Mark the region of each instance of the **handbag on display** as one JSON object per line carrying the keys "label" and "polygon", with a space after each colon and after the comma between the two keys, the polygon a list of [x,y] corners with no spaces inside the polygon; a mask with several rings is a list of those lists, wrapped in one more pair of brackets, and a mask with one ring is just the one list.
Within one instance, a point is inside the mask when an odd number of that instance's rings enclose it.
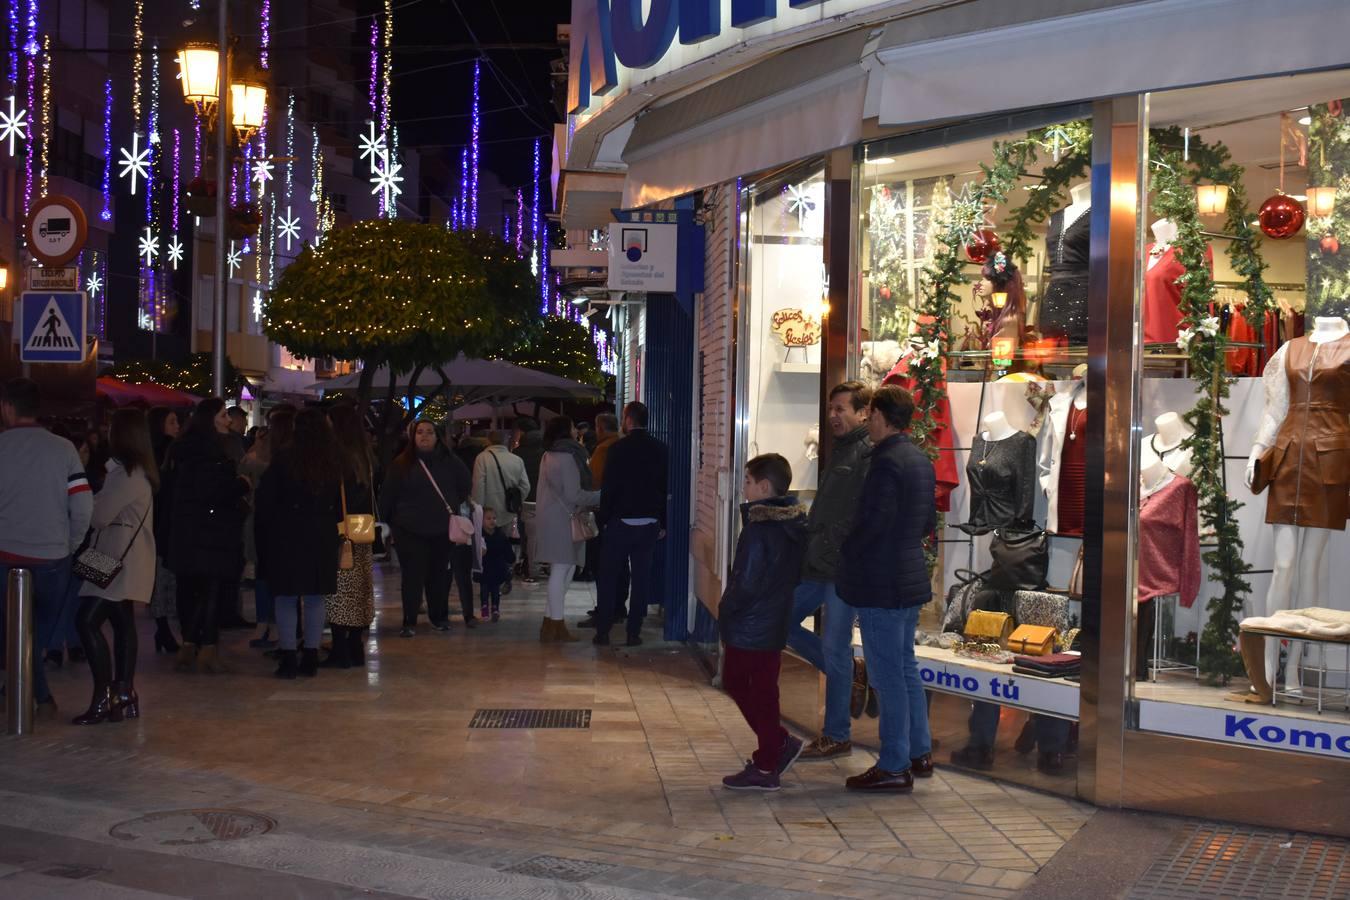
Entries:
{"label": "handbag on display", "polygon": [[1047,626],[1031,625],[1020,625],[1008,636],[1006,647],[1010,652],[1031,656],[1045,656],[1053,652],[1054,646],[1055,629]]}
{"label": "handbag on display", "polygon": [[1046,586],[1049,560],[1048,535],[1040,528],[1023,531],[1001,528],[995,531],[990,546],[993,563],[987,577],[990,586],[1004,590],[1040,590]]}
{"label": "handbag on display", "polygon": [[1012,618],[1007,613],[982,610],[975,610],[970,613],[966,621],[963,634],[967,640],[983,643],[997,643],[1000,647],[1007,648],[1009,637],[1013,630]]}
{"label": "handbag on display", "polygon": [[573,512],[570,518],[571,534],[573,543],[580,543],[593,539],[599,535],[599,528],[594,514],[590,510]]}
{"label": "handbag on display", "polygon": [[1040,591],[1023,590],[1015,592],[1015,617],[1018,625],[1048,626],[1060,632],[1068,631],[1069,623],[1069,599],[1066,595]]}
{"label": "handbag on display", "polygon": [[961,633],[970,612],[977,608],[975,604],[982,587],[980,574],[964,569],[958,569],[955,573],[956,583],[947,592],[941,631]]}
{"label": "handbag on display", "polygon": [[1254,468],[1251,488],[1252,494],[1260,494],[1273,482],[1276,470],[1284,455],[1287,447],[1281,447],[1277,444],[1268,448],[1258,457]]}
{"label": "handbag on display", "polygon": [[98,550],[97,545],[101,532],[94,536],[89,545],[77,555],[71,569],[73,575],[102,589],[106,589],[122,570],[125,558],[134,544],[145,522],[149,509],[147,509],[121,556],[113,557]]}
{"label": "handbag on display", "polygon": [[1080,544],[1068,585],[1067,592],[1071,598],[1078,599],[1083,598],[1084,564],[1084,547]]}

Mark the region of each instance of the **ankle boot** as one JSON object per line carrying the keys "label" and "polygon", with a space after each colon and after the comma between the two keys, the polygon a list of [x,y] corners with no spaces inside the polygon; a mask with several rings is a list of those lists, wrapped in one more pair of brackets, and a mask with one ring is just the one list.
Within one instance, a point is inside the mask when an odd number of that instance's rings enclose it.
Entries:
{"label": "ankle boot", "polygon": [[344,626],[334,625],[332,629],[331,649],[326,659],[317,665],[323,668],[351,669],[349,633],[353,630]]}
{"label": "ankle boot", "polygon": [[139,704],[139,699],[132,683],[128,682],[113,682],[112,690],[117,716],[129,719],[135,719],[140,717]]}
{"label": "ankle boot", "polygon": [[181,648],[178,642],[174,637],[167,617],[156,617],[156,630],[154,636],[155,653],[175,653]]}
{"label": "ankle boot", "polygon": [[114,709],[114,701],[109,685],[105,684],[96,684],[89,709],[83,714],[72,719],[72,724],[79,725],[88,725],[99,724],[108,720]]}
{"label": "ankle boot", "polygon": [[274,674],[278,678],[292,680],[296,678],[298,673],[297,658],[297,651],[293,650],[281,650],[279,665]]}
{"label": "ankle boot", "polygon": [[198,652],[198,648],[195,644],[184,641],[179,648],[174,666],[175,671],[186,672],[191,671],[195,668]]}
{"label": "ankle boot", "polygon": [[210,674],[226,674],[230,672],[230,668],[220,656],[216,644],[201,646],[198,656],[198,661],[201,671]]}
{"label": "ankle boot", "polygon": [[298,670],[300,674],[309,677],[316,677],[319,663],[317,648],[304,648],[301,653],[301,659]]}
{"label": "ankle boot", "polygon": [[548,618],[544,618],[541,623],[539,634],[539,641],[544,644],[557,641],[556,630],[553,619]]}
{"label": "ankle boot", "polygon": [[364,629],[353,628],[349,630],[349,656],[352,667],[365,667],[365,654],[366,638]]}
{"label": "ankle boot", "polygon": [[559,642],[575,642],[579,639],[569,632],[564,619],[554,620],[554,639]]}

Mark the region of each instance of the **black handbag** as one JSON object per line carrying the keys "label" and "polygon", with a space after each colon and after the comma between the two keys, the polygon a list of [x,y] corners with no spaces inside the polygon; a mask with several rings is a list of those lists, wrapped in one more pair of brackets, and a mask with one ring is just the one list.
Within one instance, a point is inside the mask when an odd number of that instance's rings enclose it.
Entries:
{"label": "black handbag", "polygon": [[1047,586],[1047,577],[1049,560],[1048,537],[1043,529],[1021,530],[1002,528],[995,531],[990,547],[993,563],[987,577],[990,586],[1002,590],[1039,590]]}
{"label": "black handbag", "polygon": [[514,516],[518,516],[523,512],[524,498],[519,488],[513,486],[507,487],[501,466],[495,455],[488,451],[497,469],[499,480],[503,488],[506,512]]}

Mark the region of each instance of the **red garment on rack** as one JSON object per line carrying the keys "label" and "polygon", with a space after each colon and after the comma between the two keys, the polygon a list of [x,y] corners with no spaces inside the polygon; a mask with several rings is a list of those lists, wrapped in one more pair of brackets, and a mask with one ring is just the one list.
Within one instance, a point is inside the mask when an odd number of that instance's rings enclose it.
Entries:
{"label": "red garment on rack", "polygon": [[[942,512],[950,512],[951,506],[950,495],[960,482],[952,430],[952,417],[950,403],[945,394],[933,409],[934,429],[930,440],[939,452],[934,462],[936,481],[935,496],[937,509]],[[916,408],[923,406],[922,392],[915,391],[915,383],[908,373],[911,354],[905,354],[883,379],[883,384],[900,386],[913,394]],[[946,372],[946,364],[943,360],[942,371]]]}
{"label": "red garment on rack", "polygon": [[[1227,367],[1230,374],[1241,376],[1255,376],[1260,373],[1258,349],[1249,347],[1243,347],[1227,351]],[[1230,342],[1255,343],[1259,340],[1257,333],[1247,321],[1243,314],[1244,306],[1233,306],[1231,312],[1228,334]]]}
{"label": "red garment on rack", "polygon": [[[1178,280],[1186,274],[1186,270],[1177,257],[1175,247],[1169,246],[1145,272],[1143,311],[1145,343],[1176,343],[1182,315],[1179,309],[1182,287]],[[1211,276],[1213,271],[1213,248],[1206,244],[1206,260]],[[1156,246],[1149,243],[1147,250],[1150,258]]]}
{"label": "red garment on rack", "polygon": [[1277,310],[1267,310],[1263,324],[1262,337],[1263,348],[1260,354],[1259,369],[1263,372],[1266,364],[1278,349],[1281,343],[1279,333],[1279,315]]}
{"label": "red garment on rack", "polygon": [[1085,515],[1085,462],[1087,409],[1078,409],[1076,404],[1070,405],[1061,457],[1057,501],[1057,533],[1063,535],[1082,535],[1084,531]]}
{"label": "red garment on rack", "polygon": [[1138,543],[1138,601],[1142,602],[1170,594],[1180,594],[1180,605],[1189,608],[1195,602],[1201,583],[1201,562],[1198,521],[1198,495],[1191,481],[1179,475],[1173,475],[1169,483],[1140,501]]}

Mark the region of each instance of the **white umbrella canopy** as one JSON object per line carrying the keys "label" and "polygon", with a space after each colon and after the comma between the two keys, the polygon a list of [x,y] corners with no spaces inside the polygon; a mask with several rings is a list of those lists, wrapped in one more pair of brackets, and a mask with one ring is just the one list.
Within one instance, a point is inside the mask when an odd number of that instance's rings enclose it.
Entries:
{"label": "white umbrella canopy", "polygon": [[[551,398],[584,399],[601,397],[601,392],[592,386],[498,360],[469,359],[461,355],[451,362],[438,367],[449,380],[450,392],[463,395],[468,402],[533,398]],[[357,372],[343,377],[315,383],[314,387],[325,392],[357,390],[362,373]],[[440,375],[436,368],[426,368],[418,376],[417,390],[429,392],[440,386]],[[386,366],[376,371],[372,380],[372,389],[377,396],[387,391],[392,377]],[[405,393],[409,388],[411,372],[392,376],[395,389]]]}

